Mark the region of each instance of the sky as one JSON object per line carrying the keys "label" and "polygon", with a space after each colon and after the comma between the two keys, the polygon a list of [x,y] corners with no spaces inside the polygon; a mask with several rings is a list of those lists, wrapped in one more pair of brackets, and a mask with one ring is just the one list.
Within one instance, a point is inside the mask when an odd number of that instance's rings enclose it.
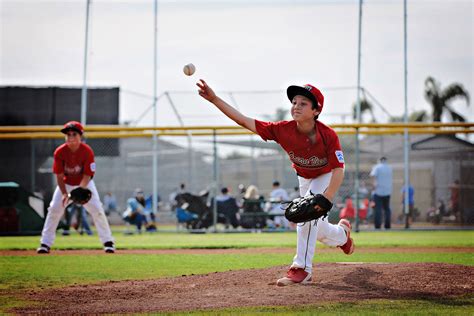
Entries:
{"label": "sky", "polygon": [[[248,116],[264,119],[276,112],[277,108],[290,108],[285,91],[288,85],[310,83],[320,88],[325,96],[325,106],[320,119],[327,123],[352,123],[351,108],[357,96],[358,1],[203,1],[158,1],[158,59],[157,95],[169,92],[170,99],[160,97],[157,109],[157,126],[180,125],[169,101],[175,106],[185,125],[235,125],[197,95],[195,82],[202,77],[224,98]],[[82,86],[86,7],[86,0],[43,1],[39,0],[0,0],[0,85]],[[153,49],[154,29],[153,0],[93,0],[91,7],[87,81],[90,86],[120,86],[120,121],[140,125],[151,125],[153,121],[151,107],[153,91]],[[424,80],[432,75],[444,87],[454,82],[462,84],[472,95],[474,91],[473,1],[469,0],[450,0],[436,1],[410,0],[408,6],[408,110],[431,110],[423,96]],[[403,1],[369,0],[363,4],[361,84],[376,100],[375,115],[379,122],[387,122],[389,117],[379,105],[392,115],[401,116],[404,110]],[[453,102],[453,106],[470,121],[474,120],[474,106],[460,99]],[[197,67],[196,73],[190,77],[184,76],[182,66],[191,62]]]}

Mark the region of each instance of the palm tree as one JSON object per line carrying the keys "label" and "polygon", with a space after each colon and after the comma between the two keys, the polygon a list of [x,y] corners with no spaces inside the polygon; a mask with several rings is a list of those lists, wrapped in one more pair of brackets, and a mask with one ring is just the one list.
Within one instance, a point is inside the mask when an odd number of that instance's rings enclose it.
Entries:
{"label": "palm tree", "polygon": [[448,103],[452,100],[457,97],[464,97],[466,100],[468,106],[469,104],[469,95],[467,91],[463,87],[463,86],[457,83],[454,83],[443,89],[441,89],[440,84],[432,77],[428,77],[425,81],[425,97],[432,107],[433,111],[432,118],[433,116],[433,122],[440,122],[443,112],[447,110],[450,114],[453,121],[465,122],[466,121],[464,117],[452,109],[452,108]]}
{"label": "palm tree", "polygon": [[[370,113],[372,119],[371,122],[373,123],[377,122],[376,121],[373,110],[373,106],[366,98],[362,98],[360,101],[360,109],[361,121],[362,119],[363,114],[367,112]],[[355,102],[352,107],[353,112],[353,116],[354,122],[357,118],[357,102]]]}

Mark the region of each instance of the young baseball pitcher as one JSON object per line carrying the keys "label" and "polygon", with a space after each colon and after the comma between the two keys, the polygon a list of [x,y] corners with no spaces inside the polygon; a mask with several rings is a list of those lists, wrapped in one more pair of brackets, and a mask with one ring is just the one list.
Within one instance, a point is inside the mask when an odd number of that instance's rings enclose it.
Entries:
{"label": "young baseball pitcher", "polygon": [[79,122],[71,121],[65,124],[61,132],[65,134],[65,143],[59,146],[54,153],[53,171],[56,175],[57,185],[52,197],[43,229],[41,239],[41,244],[37,251],[40,254],[49,253],[56,236],[56,230],[60,220],[69,201],[68,193],[74,189],[80,187],[86,188],[90,190],[92,195],[89,201],[83,205],[87,212],[92,215],[100,239],[104,247],[105,253],[114,253],[115,249],[114,242],[108,222],[94,182],[92,178],[95,172],[95,167],[94,154],[91,148],[86,144],[82,142],[81,138],[84,131],[83,127]]}
{"label": "young baseball pitcher", "polygon": [[[344,161],[343,154],[338,137],[334,130],[318,120],[324,104],[324,98],[321,92],[315,87],[309,84],[302,86],[290,86],[287,90],[287,95],[292,104],[291,109],[292,120],[288,121],[270,122],[261,121],[245,116],[220,98],[214,92],[203,79],[197,83],[199,95],[213,104],[228,117],[243,127],[261,136],[263,140],[274,140],[286,151],[298,176],[300,193],[301,196],[320,193],[326,197],[329,201],[333,200],[343,180],[344,174]],[[277,280],[277,285],[282,286],[299,283],[303,284],[312,281],[312,262],[315,252],[316,240],[333,247],[340,247],[344,253],[350,255],[354,250],[354,242],[350,236],[351,228],[350,222],[342,218],[337,225],[330,224],[327,219],[321,218],[314,220],[297,224],[297,252],[289,269],[286,276]]]}

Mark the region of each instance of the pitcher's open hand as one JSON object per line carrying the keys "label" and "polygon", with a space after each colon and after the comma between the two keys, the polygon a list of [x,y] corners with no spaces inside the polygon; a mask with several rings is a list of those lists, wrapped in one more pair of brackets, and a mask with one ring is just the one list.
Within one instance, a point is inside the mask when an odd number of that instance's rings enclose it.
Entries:
{"label": "pitcher's open hand", "polygon": [[198,81],[196,84],[199,88],[198,92],[200,96],[212,103],[217,97],[213,90],[211,89],[203,79],[199,79],[199,83]]}

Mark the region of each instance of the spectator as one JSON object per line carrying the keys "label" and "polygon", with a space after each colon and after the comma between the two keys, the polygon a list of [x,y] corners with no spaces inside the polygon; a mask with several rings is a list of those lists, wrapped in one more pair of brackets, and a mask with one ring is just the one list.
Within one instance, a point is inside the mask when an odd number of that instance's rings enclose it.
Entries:
{"label": "spectator", "polygon": [[181,183],[178,191],[178,194],[187,193],[188,191],[187,192],[185,183]]}
{"label": "spectator", "polygon": [[117,205],[115,196],[110,192],[107,192],[104,197],[103,201],[104,209],[106,215],[110,215],[111,212],[116,212],[117,210]]}
{"label": "spectator", "polygon": [[346,219],[350,221],[351,222],[353,222],[355,217],[355,209],[353,203],[353,201],[350,196],[347,196],[345,200],[345,204],[340,213],[339,216],[342,219]]}
{"label": "spectator", "polygon": [[[71,226],[78,231],[82,236],[85,230],[87,235],[93,235],[93,233],[88,222],[86,210],[81,204],[71,203],[66,209],[66,227],[63,232],[62,235],[66,236],[70,235],[69,229]],[[76,222],[72,223],[75,214],[76,216]]]}
{"label": "spectator", "polygon": [[217,212],[225,217],[225,222],[226,228],[229,228],[229,225],[232,225],[233,228],[237,228],[239,226],[239,222],[237,218],[237,214],[239,210],[239,207],[235,198],[229,195],[229,190],[225,187],[221,189],[221,194],[216,196]]}
{"label": "spectator", "polygon": [[271,208],[269,214],[275,215],[273,220],[276,228],[289,228],[289,224],[288,220],[284,217],[284,211],[281,205],[282,202],[286,202],[290,200],[288,194],[284,189],[280,187],[280,183],[278,181],[274,181],[272,185],[273,189],[270,194],[270,198]]}
{"label": "spectator", "polygon": [[241,207],[243,206],[244,198],[246,192],[246,188],[244,184],[239,184],[238,187],[238,197],[237,202],[240,208]]}
{"label": "spectator", "polygon": [[244,195],[244,212],[263,212],[262,204],[263,200],[259,194],[258,192],[258,188],[254,185],[250,185],[247,189]]}
{"label": "spectator", "polygon": [[[384,217],[384,225],[385,229],[391,229],[391,219],[390,198],[392,191],[392,168],[388,165],[386,157],[381,157],[378,164],[373,167],[370,175],[374,180],[374,200],[375,204],[374,217],[374,225],[376,229],[380,229],[382,222],[382,217]],[[382,214],[382,210],[384,211]]]}
{"label": "spectator", "polygon": [[156,212],[159,211],[160,207],[161,199],[160,195],[157,195],[157,201],[156,210],[153,209],[153,196],[151,195],[145,199],[145,205],[144,212],[147,222],[146,226],[146,230],[149,232],[153,232],[157,231],[156,220],[157,222],[156,216]]}
{"label": "spectator", "polygon": [[260,229],[265,227],[266,223],[266,217],[263,213],[263,197],[259,196],[258,189],[255,185],[250,185],[246,190],[243,199],[243,213],[241,217],[240,223],[243,228],[255,228]]}
{"label": "spectator", "polygon": [[137,233],[142,233],[142,225],[147,225],[147,221],[145,213],[145,199],[144,194],[142,189],[137,188],[134,193],[134,197],[127,199],[127,208],[122,215],[124,221],[129,224],[135,225]]}
{"label": "spectator", "polygon": [[[408,186],[408,212],[409,210],[408,219],[409,223],[414,222],[416,216],[415,212],[414,203],[414,189],[413,187],[410,183]],[[402,214],[405,214],[405,198],[406,186],[407,185],[403,184],[401,191]]]}
{"label": "spectator", "polygon": [[244,195],[246,191],[246,188],[244,184],[239,184],[238,186],[239,194],[240,194]]}

